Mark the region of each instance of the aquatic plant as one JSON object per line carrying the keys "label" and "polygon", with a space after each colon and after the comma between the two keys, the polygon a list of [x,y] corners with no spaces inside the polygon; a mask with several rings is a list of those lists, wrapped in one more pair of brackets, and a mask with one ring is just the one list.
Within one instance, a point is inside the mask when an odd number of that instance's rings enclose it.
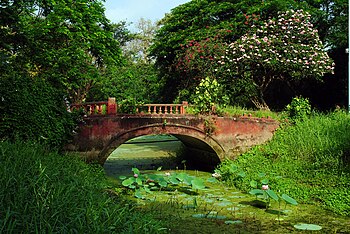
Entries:
{"label": "aquatic plant", "polygon": [[270,205],[270,203],[271,199],[272,199],[280,203],[280,201],[284,201],[286,205],[289,204],[294,205],[298,205],[297,201],[286,194],[279,195],[270,188],[268,184],[269,180],[267,179],[262,179],[261,182],[261,189],[258,188],[258,182],[254,180],[250,181],[250,185],[253,189],[249,191],[249,194],[254,195],[258,198],[256,199],[261,198],[265,201],[267,210]]}
{"label": "aquatic plant", "polygon": [[317,231],[322,229],[322,227],[318,225],[313,224],[299,223],[300,224],[296,224],[295,223],[294,228],[301,230]]}
{"label": "aquatic plant", "polygon": [[[145,198],[144,194],[147,193],[151,194],[153,190],[154,191],[160,191],[163,189],[171,191],[182,191],[186,193],[198,194],[198,190],[201,190],[205,188],[205,184],[203,179],[193,176],[191,176],[184,172],[179,173],[175,172],[167,172],[160,174],[141,174],[138,168],[132,168],[133,176],[128,177],[124,176],[119,177],[122,181],[122,185],[127,188],[135,191],[135,197],[143,199]],[[210,183],[214,183],[217,181],[215,178],[211,178],[206,181]],[[158,169],[159,172],[162,169]]]}

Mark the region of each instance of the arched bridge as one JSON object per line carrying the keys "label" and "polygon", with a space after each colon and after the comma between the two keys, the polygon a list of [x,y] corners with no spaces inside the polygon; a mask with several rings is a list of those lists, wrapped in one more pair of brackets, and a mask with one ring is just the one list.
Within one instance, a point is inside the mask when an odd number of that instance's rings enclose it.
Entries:
{"label": "arched bridge", "polygon": [[138,136],[158,134],[170,134],[181,140],[189,150],[189,156],[194,161],[203,162],[216,165],[225,158],[233,159],[237,156],[251,147],[265,142],[272,138],[274,132],[279,125],[278,121],[268,118],[255,118],[247,116],[233,117],[199,116],[186,114],[186,109],[187,103],[179,104],[149,104],[141,106],[136,110],[136,114],[118,114],[117,106],[114,99],[110,98],[107,102],[102,102],[86,103],[82,105],[74,105],[73,108],[84,108],[86,114],[72,143],[65,148],[70,151],[78,152],[89,161],[97,161],[102,164],[104,163],[113,150],[125,142]]}

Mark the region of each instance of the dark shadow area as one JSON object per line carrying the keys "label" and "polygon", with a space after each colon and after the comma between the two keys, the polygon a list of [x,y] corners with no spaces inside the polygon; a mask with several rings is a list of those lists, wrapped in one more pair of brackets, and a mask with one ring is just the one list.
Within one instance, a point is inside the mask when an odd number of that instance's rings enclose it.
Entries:
{"label": "dark shadow area", "polygon": [[114,150],[107,160],[104,165],[105,170],[108,175],[114,176],[131,173],[131,168],[136,167],[141,170],[156,170],[161,167],[162,170],[168,170],[183,169],[205,171],[212,172],[220,162],[219,158],[213,149],[205,143],[198,139],[191,137],[179,135],[174,136],[170,135],[149,135],[131,139]]}

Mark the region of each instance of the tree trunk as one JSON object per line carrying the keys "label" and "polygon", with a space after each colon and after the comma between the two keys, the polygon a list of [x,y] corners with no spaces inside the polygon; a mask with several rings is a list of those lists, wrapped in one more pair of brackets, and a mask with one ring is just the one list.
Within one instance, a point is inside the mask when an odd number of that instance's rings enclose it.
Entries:
{"label": "tree trunk", "polygon": [[270,111],[270,109],[266,102],[265,101],[263,95],[263,91],[261,90],[259,90],[259,97],[253,97],[251,100],[253,104],[254,104],[257,109],[262,110]]}

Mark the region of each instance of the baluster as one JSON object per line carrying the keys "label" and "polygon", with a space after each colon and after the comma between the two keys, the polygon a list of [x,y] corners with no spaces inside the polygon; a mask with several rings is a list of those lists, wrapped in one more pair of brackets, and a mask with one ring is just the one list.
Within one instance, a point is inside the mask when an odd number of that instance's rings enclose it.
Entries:
{"label": "baluster", "polygon": [[177,106],[175,106],[175,114],[178,114],[179,112],[179,107]]}
{"label": "baluster", "polygon": [[101,115],[102,113],[102,105],[100,104],[98,104],[97,108],[98,106],[98,114]]}
{"label": "baluster", "polygon": [[164,114],[168,114],[168,106],[164,106]]}
{"label": "baluster", "polygon": [[153,114],[157,114],[157,111],[156,106],[152,106],[153,108]]}
{"label": "baluster", "polygon": [[90,111],[89,114],[92,115],[94,114],[95,110],[95,106],[93,105],[87,105],[90,107]]}
{"label": "baluster", "polygon": [[148,114],[151,114],[151,106],[149,104],[148,109]]}

